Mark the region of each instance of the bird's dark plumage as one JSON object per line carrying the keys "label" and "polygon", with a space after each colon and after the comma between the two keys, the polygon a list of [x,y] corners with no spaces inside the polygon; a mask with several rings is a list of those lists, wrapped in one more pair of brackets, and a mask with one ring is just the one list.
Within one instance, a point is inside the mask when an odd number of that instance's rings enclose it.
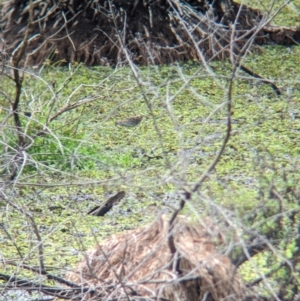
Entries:
{"label": "bird's dark plumage", "polygon": [[108,211],[112,209],[112,207],[116,204],[125,196],[125,192],[124,191],[120,191],[122,192],[119,192],[115,195],[111,197],[105,202],[101,205],[94,208],[90,211],[88,213],[89,215],[100,216],[104,216]]}

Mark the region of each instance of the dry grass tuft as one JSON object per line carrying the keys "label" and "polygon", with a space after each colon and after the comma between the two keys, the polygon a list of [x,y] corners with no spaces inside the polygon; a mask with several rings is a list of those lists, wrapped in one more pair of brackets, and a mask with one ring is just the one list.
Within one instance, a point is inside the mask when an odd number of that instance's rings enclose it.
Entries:
{"label": "dry grass tuft", "polygon": [[[189,300],[193,301],[208,300],[214,301],[225,300],[242,300],[244,293],[244,288],[229,258],[218,252],[224,241],[221,234],[215,225],[210,220],[202,224],[188,221],[185,217],[180,217],[175,221],[173,233],[177,251],[173,259],[167,241],[169,225],[168,219],[162,215],[150,225],[133,230],[123,234],[117,234],[110,238],[101,245],[89,251],[74,271],[67,275],[68,280],[86,286],[96,287],[98,294],[87,296],[88,301],[101,296],[101,300],[105,300],[118,298],[120,300],[124,298],[129,299],[142,297],[148,299],[180,301]],[[176,272],[176,263],[178,263],[180,273]]]}

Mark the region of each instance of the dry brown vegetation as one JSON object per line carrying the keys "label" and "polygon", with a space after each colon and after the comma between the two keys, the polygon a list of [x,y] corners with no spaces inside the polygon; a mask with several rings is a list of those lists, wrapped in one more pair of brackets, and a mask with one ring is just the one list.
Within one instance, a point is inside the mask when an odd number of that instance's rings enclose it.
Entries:
{"label": "dry brown vegetation", "polygon": [[173,227],[173,234],[176,250],[176,254],[172,254],[168,245],[169,227],[169,219],[162,215],[150,225],[133,230],[127,233],[115,235],[88,252],[85,257],[73,272],[68,274],[67,279],[72,282],[87,287],[95,288],[92,294],[88,293],[85,297],[89,300],[122,300],[128,298],[132,300],[143,298],[143,300],[191,300],[195,301],[206,300],[216,301],[223,300],[242,300],[245,296],[245,288],[241,282],[229,258],[223,254],[224,240],[217,226],[209,220],[205,220],[201,223],[188,221],[185,217],[177,217]]}
{"label": "dry brown vegetation", "polygon": [[128,63],[128,57],[124,53],[125,48],[130,54],[130,60],[139,64],[157,64],[194,59],[202,61],[209,59],[231,57],[245,52],[251,44],[274,43],[289,45],[299,42],[300,38],[299,29],[276,27],[270,25],[269,21],[273,16],[264,14],[257,10],[235,3],[230,0],[206,1],[175,1],[167,0],[151,1],[147,0],[141,1],[132,0],[126,1],[61,1],[57,0],[37,1],[30,7],[30,1],[8,0],[3,3],[1,18],[4,46],[8,53],[12,53],[20,44],[23,40],[26,27],[30,23],[30,37],[28,41],[26,62],[31,65],[41,64],[47,59],[72,63],[77,62],[83,62],[88,65],[111,65]]}

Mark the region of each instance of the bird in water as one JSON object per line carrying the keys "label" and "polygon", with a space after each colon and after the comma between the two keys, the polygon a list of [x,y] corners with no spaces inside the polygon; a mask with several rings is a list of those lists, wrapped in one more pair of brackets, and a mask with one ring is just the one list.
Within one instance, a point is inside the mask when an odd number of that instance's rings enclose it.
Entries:
{"label": "bird in water", "polygon": [[101,205],[94,208],[90,211],[88,213],[89,215],[100,216],[104,216],[108,211],[112,209],[114,205],[118,204],[121,199],[125,196],[125,192],[123,191],[121,191],[111,197]]}
{"label": "bird in water", "polygon": [[142,120],[143,116],[136,116],[134,117],[130,117],[126,119],[116,121],[116,123],[114,124],[121,126],[130,127],[134,127],[138,125],[139,125]]}

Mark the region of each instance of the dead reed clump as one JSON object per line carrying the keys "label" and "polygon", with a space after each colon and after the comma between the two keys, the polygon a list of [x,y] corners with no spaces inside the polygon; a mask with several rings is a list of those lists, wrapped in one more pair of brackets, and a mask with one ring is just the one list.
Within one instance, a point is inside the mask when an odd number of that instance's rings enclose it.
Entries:
{"label": "dead reed clump", "polygon": [[250,50],[249,39],[255,44],[265,44],[298,45],[300,38],[300,27],[293,27],[289,28],[270,25],[268,21],[275,12],[263,12],[230,0],[207,1],[201,0],[172,1],[132,0],[87,0],[83,1],[63,0],[32,1],[28,0],[2,0],[0,4],[0,50],[3,46],[9,55],[15,52],[23,40],[28,21],[32,18],[30,26],[30,38],[26,48],[27,58],[22,62],[31,65],[41,65],[49,60],[53,62],[68,63],[82,62],[87,65],[119,65],[128,64],[127,51],[133,63],[140,65],[159,64],[169,64],[177,61],[223,59],[237,56]]}
{"label": "dead reed clump", "polygon": [[[242,300],[244,293],[244,288],[229,258],[223,255],[218,251],[218,247],[222,246],[223,240],[221,235],[216,226],[209,222],[205,225],[188,221],[185,217],[180,217],[175,221],[173,233],[175,244],[177,251],[173,257],[168,246],[168,236],[169,222],[165,216],[161,216],[150,225],[130,231],[125,234],[117,234],[110,238],[100,245],[89,251],[73,272],[67,275],[67,279],[85,287],[90,286],[96,289],[98,296],[103,300],[122,299],[139,300],[145,300],[198,301]],[[98,300],[95,295],[87,297],[88,300]]]}

